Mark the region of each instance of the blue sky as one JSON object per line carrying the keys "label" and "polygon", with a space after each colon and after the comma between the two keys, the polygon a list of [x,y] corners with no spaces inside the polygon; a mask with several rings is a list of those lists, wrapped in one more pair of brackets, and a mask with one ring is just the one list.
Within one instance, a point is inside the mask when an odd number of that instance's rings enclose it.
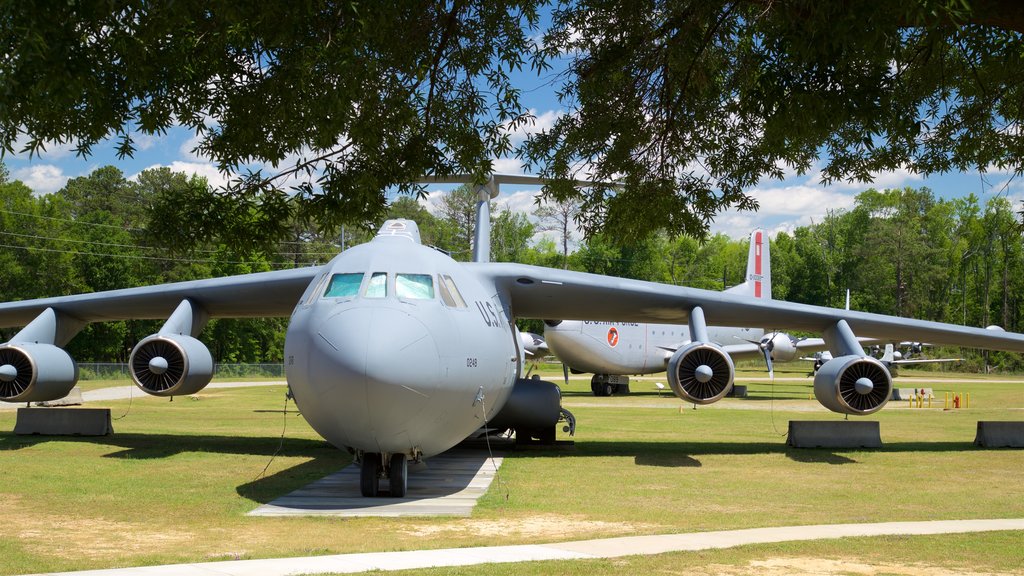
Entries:
{"label": "blue sky", "polygon": [[[161,136],[137,136],[138,151],[133,158],[117,159],[111,142],[95,147],[93,155],[85,159],[74,156],[70,145],[52,146],[43,154],[30,159],[27,154],[8,155],[4,161],[15,179],[21,180],[38,193],[49,193],[60,189],[70,178],[86,175],[100,166],[114,165],[130,178],[147,168],[167,166],[174,170],[203,175],[214,185],[223,183],[226,179],[208,159],[194,154],[195,135],[183,128],[176,128]],[[727,212],[719,215],[712,227],[712,232],[721,232],[736,238],[745,237],[754,227],[762,227],[774,233],[821,220],[828,210],[847,209],[853,206],[854,195],[873,185],[845,184],[821,185],[817,174],[813,171],[804,175],[788,173],[783,181],[767,180],[746,191],[760,202],[759,212]],[[915,187],[928,186],[940,197],[952,198],[974,193],[984,201],[998,194],[1007,195],[1017,207],[1024,198],[1024,184],[1007,172],[988,172],[983,179],[979,173],[955,173],[922,178],[904,170],[876,175],[873,186],[877,188]],[[532,110],[538,121],[528,130],[539,130],[551,124],[557,116],[566,112],[557,100],[555,93],[557,88],[552,73],[539,78],[527,71],[516,76],[523,93],[524,104]],[[539,187],[506,186],[497,202],[510,209],[531,212]],[[495,158],[496,173],[522,173],[519,162],[513,158]],[[428,189],[434,199],[449,187],[435,186]],[[517,142],[526,136],[525,131],[514,135]]]}

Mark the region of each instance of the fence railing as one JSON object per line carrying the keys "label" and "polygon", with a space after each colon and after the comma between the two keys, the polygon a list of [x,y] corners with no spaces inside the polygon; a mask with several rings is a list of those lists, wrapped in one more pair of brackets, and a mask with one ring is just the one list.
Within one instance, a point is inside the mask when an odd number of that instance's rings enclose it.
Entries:
{"label": "fence railing", "polygon": [[[272,363],[258,364],[216,363],[214,369],[214,376],[224,378],[285,378],[284,364],[276,364]],[[130,376],[127,363],[79,363],[79,380],[129,380]]]}

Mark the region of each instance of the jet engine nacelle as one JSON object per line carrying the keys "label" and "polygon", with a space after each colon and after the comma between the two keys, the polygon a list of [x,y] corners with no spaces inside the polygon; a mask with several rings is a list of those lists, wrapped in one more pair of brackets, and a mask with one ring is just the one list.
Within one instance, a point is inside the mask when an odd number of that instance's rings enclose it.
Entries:
{"label": "jet engine nacelle", "polygon": [[731,357],[716,344],[695,342],[678,349],[669,360],[667,368],[667,377],[672,390],[682,400],[696,404],[709,404],[719,400],[728,394],[732,387],[735,369]]}
{"label": "jet engine nacelle", "polygon": [[54,400],[67,396],[78,381],[78,366],[65,350],[51,344],[27,343],[17,342],[0,346],[0,400],[8,402],[40,402]]}
{"label": "jet engine nacelle", "polygon": [[537,379],[517,379],[507,401],[501,409],[488,423],[489,428],[508,428],[532,430],[554,427],[559,421],[561,409],[561,394],[558,386],[550,382]]}
{"label": "jet engine nacelle", "polygon": [[850,355],[831,359],[820,367],[814,377],[814,389],[817,400],[828,409],[841,414],[862,415],[872,414],[883,407],[891,396],[892,388],[892,376],[880,361],[874,358],[865,356]]}
{"label": "jet engine nacelle", "polygon": [[213,373],[213,362],[211,354],[206,346],[192,336],[176,334],[156,334],[145,338],[136,345],[129,358],[129,365],[132,379],[136,385],[146,393],[157,396],[168,396],[193,394],[201,390],[211,381]]}

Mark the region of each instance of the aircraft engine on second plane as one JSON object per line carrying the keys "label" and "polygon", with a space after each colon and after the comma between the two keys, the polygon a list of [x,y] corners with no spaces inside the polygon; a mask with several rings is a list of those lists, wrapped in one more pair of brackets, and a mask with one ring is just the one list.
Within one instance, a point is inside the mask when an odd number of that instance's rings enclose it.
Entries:
{"label": "aircraft engine on second plane", "polygon": [[672,389],[677,396],[685,401],[697,404],[709,404],[717,401],[726,396],[732,387],[735,369],[731,357],[716,344],[695,342],[678,349],[670,358],[667,367],[667,378]]}
{"label": "aircraft engine on second plane", "polygon": [[129,363],[132,379],[137,386],[147,393],[156,396],[168,396],[193,394],[201,390],[211,381],[213,372],[213,362],[211,354],[206,346],[192,336],[177,334],[154,334],[137,343],[130,356]]}
{"label": "aircraft engine on second plane", "polygon": [[855,415],[867,415],[878,411],[886,404],[892,393],[892,379],[890,373],[880,361],[871,357],[851,355],[831,359],[823,364],[814,376],[814,388],[815,396],[822,405],[836,413]]}
{"label": "aircraft engine on second plane", "polygon": [[0,346],[0,400],[8,402],[40,402],[54,400],[67,396],[78,381],[78,367],[72,358],[62,349],[51,344],[17,342]]}

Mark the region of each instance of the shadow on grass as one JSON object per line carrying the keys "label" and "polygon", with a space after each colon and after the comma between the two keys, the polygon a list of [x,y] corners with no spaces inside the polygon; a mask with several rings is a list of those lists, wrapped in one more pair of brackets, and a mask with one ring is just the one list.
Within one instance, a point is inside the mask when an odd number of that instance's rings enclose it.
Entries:
{"label": "shadow on grass", "polygon": [[263,456],[271,456],[278,452],[291,456],[318,457],[323,454],[340,452],[321,440],[284,438],[283,443],[280,437],[221,436],[204,435],[116,433],[112,435],[91,437],[73,436],[16,435],[12,432],[0,432],[0,451],[20,450],[53,441],[100,445],[123,448],[122,450],[104,455],[111,458],[146,459],[167,458],[181,453],[198,452]]}
{"label": "shadow on grass", "polygon": [[0,433],[0,451],[14,451],[32,447],[52,441],[69,442],[121,448],[102,457],[109,458],[134,459],[162,459],[185,453],[207,453],[245,455],[265,457],[269,463],[273,456],[310,458],[307,461],[239,485],[236,489],[240,496],[264,504],[351,464],[351,456],[321,440],[280,438],[276,437],[243,437],[200,435],[183,435],[119,433],[102,437],[50,436],[33,435],[21,436],[10,433]]}
{"label": "shadow on grass", "polygon": [[532,457],[633,457],[636,465],[662,467],[701,467],[701,456],[726,455],[780,454],[795,462],[839,465],[860,463],[856,454],[867,452],[896,453],[955,453],[978,450],[971,442],[902,442],[886,443],[880,448],[796,448],[788,446],[781,437],[778,443],[752,442],[641,442],[621,441],[577,442],[568,454],[565,450],[532,448],[528,450],[519,450],[509,447],[505,454],[507,458]]}

